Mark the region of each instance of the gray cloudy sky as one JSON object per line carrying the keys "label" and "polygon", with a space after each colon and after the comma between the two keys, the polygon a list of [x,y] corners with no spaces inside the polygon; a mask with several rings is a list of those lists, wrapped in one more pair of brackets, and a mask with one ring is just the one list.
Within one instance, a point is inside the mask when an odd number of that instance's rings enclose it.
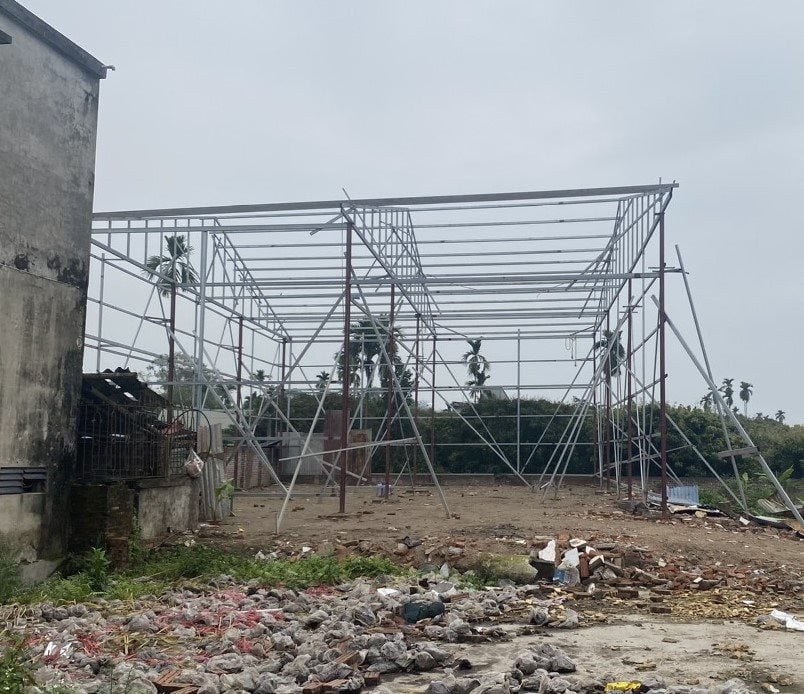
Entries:
{"label": "gray cloudy sky", "polygon": [[[157,0],[23,0],[28,7],[100,59],[117,67],[102,86],[96,184],[96,210],[339,198],[342,185],[354,196],[408,195],[638,184],[675,179],[681,183],[668,214],[668,239],[682,246],[717,375],[755,383],[751,411],[787,410],[789,421],[803,422],[801,347],[804,337],[804,226],[798,202],[804,188],[804,3],[724,1],[628,2],[349,2]],[[697,401],[704,389],[674,346],[670,354],[670,397],[677,401]],[[674,282],[668,310],[671,316],[686,314],[681,282]]]}

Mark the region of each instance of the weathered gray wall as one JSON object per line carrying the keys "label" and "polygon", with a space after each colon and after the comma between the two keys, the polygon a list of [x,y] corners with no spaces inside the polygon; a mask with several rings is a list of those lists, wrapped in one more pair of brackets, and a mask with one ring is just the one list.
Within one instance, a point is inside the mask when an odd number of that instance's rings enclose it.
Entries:
{"label": "weathered gray wall", "polygon": [[[0,495],[0,532],[34,547],[38,559],[58,556],[65,548],[68,478],[75,446],[74,422],[80,385],[93,192],[98,94],[98,81],[1,13],[0,29],[12,36],[12,44],[0,46],[0,314],[4,320],[0,334],[0,466],[48,465],[48,489],[32,510],[21,512],[20,497]],[[32,518],[41,517],[39,528]]]}
{"label": "weathered gray wall", "polygon": [[139,484],[137,509],[137,521],[143,540],[150,540],[162,537],[169,533],[197,528],[200,486],[197,481],[186,477],[180,478],[150,485],[144,480]]}

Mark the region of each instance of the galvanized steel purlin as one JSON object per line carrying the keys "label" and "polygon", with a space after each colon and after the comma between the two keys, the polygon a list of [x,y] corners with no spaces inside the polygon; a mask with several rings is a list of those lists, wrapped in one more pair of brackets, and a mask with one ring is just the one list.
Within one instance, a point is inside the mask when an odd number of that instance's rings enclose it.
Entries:
{"label": "galvanized steel purlin", "polygon": [[[161,253],[171,235],[185,235],[188,246],[202,253],[199,282],[181,286],[183,308],[193,320],[176,327],[176,338],[194,341],[195,369],[201,372],[200,354],[221,384],[255,384],[254,373],[264,366],[269,374],[265,384],[313,391],[316,385],[304,369],[331,368],[310,346],[343,344],[343,306],[335,310],[344,295],[344,233],[350,227],[354,243],[350,277],[360,298],[361,313],[374,320],[387,313],[391,287],[397,292],[394,323],[408,332],[423,327],[430,337],[445,342],[478,335],[489,341],[541,340],[548,351],[551,342],[582,339],[592,345],[609,315],[617,312],[625,286],[635,278],[652,284],[662,272],[644,265],[650,242],[669,204],[676,183],[641,186],[465,195],[382,198],[108,212],[93,216],[93,294],[89,301],[106,313],[97,320],[97,336],[87,326],[86,347],[114,358],[128,351],[144,364],[161,349],[141,336],[139,327],[131,344],[130,333],[122,334],[114,318],[165,325],[128,303],[130,297],[113,299],[111,272],[121,272],[126,281],[138,280],[156,289],[171,279],[162,272],[146,274],[149,255]],[[283,345],[292,339],[302,354],[281,378],[270,374],[279,371],[278,356],[270,358],[264,345]],[[242,322],[252,345],[238,343],[247,378],[239,380],[233,363],[232,324]],[[555,384],[518,382],[520,391],[550,390]],[[205,318],[230,324],[214,334]],[[644,336],[637,349],[647,349],[653,336]],[[98,288],[98,269],[105,273],[105,284]],[[563,216],[557,210],[570,205],[573,213]],[[628,310],[645,310],[642,300]],[[429,389],[436,389],[434,372]]]}
{"label": "galvanized steel purlin", "polygon": [[[413,309],[400,312],[399,323],[410,324],[420,315],[428,332],[463,333],[461,325],[471,320],[491,322],[489,337],[509,335],[528,320],[528,332],[551,336],[555,323],[545,324],[541,318],[550,316],[567,321],[567,332],[572,335],[571,320],[584,332],[590,317],[598,328],[628,279],[644,275],[633,273],[671,196],[675,183],[611,188],[361,200],[135,211],[96,214],[93,234],[98,248],[123,233],[129,250],[133,236],[176,233],[213,236],[212,257],[206,277],[205,303],[240,315],[287,339],[308,340],[329,301],[291,305],[287,299],[314,297],[330,300],[343,290],[339,254],[320,254],[318,237],[329,247],[342,248],[331,236],[345,227],[340,204],[350,209],[356,235],[362,240],[363,256],[356,247],[355,267],[364,286],[375,285],[368,301],[381,301],[391,280]],[[455,244],[469,242],[473,239],[453,236],[454,231],[472,237],[472,229],[529,229],[536,225],[584,224],[590,227],[615,219],[611,234],[538,235],[506,234],[505,238],[490,237],[498,247],[490,250],[488,238],[477,239],[476,261],[464,264]],[[533,219],[533,210],[570,204],[576,209],[591,204],[618,205],[615,214]],[[586,297],[574,316],[551,305],[551,297],[577,289]],[[280,267],[255,263],[253,250],[279,247],[288,249]],[[582,257],[577,241],[606,237],[609,241],[592,262]],[[533,306],[530,312],[512,310],[501,297],[520,293],[532,295]],[[444,253],[421,255],[419,245],[437,241]],[[455,303],[436,304],[438,296],[460,296]],[[295,242],[274,244],[273,237],[290,235]],[[266,243],[240,243],[243,233],[250,241],[262,235]],[[426,264],[437,255],[457,262]],[[476,307],[469,316],[460,300],[471,301]],[[518,259],[536,253],[545,259],[531,262]],[[417,242],[415,229],[424,229],[426,238]],[[413,222],[423,214],[428,217],[415,228]],[[514,270],[517,265],[530,266],[530,272]],[[115,243],[118,260],[126,256]],[[333,232],[296,240],[320,231]],[[549,248],[540,243],[548,238],[553,241]],[[447,272],[462,266],[466,273]],[[305,259],[305,265],[297,266],[296,257]],[[278,220],[266,224],[268,215]],[[565,237],[568,244],[555,243]]]}

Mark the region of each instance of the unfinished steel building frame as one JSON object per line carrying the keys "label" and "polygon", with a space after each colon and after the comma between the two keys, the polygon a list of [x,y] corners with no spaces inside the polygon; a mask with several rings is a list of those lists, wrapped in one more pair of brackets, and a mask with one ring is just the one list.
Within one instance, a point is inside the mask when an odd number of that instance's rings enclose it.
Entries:
{"label": "unfinished steel building frame", "polygon": [[[280,523],[304,459],[314,457],[338,484],[341,513],[346,509],[347,479],[365,480],[344,461],[357,446],[385,450],[385,495],[391,491],[391,448],[402,447],[405,463],[394,471],[397,483],[406,471],[415,486],[417,464],[428,472],[448,515],[450,511],[436,473],[440,447],[448,443],[422,438],[421,420],[445,409],[477,436],[472,445],[484,446],[522,483],[544,492],[560,487],[573,453],[586,446],[596,477],[632,498],[635,482],[646,497],[651,469],[658,470],[662,509],[667,508],[673,453],[668,447],[668,428],[676,428],[683,441],[717,477],[716,471],[667,414],[666,338],[673,333],[707,385],[720,418],[739,493],[726,489],[746,509],[738,468],[739,456],[755,455],[789,508],[797,511],[715,386],[680,253],[677,266],[668,267],[665,219],[677,183],[625,187],[143,210],[95,213],[92,236],[92,264],[84,359],[97,370],[125,366],[142,373],[179,406],[214,407],[228,414],[238,447],[256,455],[285,496]],[[318,404],[314,417],[298,434],[305,440],[300,455],[288,460],[294,473],[287,487],[269,460],[257,424],[268,415],[281,430],[295,431],[291,412],[293,393],[314,393]],[[492,362],[510,381],[489,387],[468,386],[457,373],[464,363],[455,350],[479,337],[493,355]],[[322,416],[327,393],[340,394],[340,439],[329,461],[310,451],[310,438]],[[516,397],[516,441],[499,441],[476,405],[478,397]],[[521,399],[539,394],[559,401],[538,441],[521,441]],[[666,312],[666,283],[670,277],[682,282],[697,332],[694,350]],[[348,431],[364,425],[363,402],[385,390],[386,410],[374,423],[377,436],[369,443],[351,443]],[[536,451],[548,449],[550,458],[540,471],[530,468]],[[377,353],[370,360],[355,339],[371,341]],[[582,440],[583,423],[593,420],[594,440]],[[548,441],[545,433],[557,422],[560,435]],[[384,374],[382,389],[373,385],[376,373]],[[421,412],[420,399],[430,396],[426,414]],[[402,377],[408,367],[415,375],[410,383]]]}

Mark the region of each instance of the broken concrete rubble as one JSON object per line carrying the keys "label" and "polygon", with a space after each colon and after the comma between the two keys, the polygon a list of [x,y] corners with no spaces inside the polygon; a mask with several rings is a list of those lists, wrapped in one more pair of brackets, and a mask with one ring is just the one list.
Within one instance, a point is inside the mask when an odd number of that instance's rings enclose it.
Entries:
{"label": "broken concrete rubble", "polygon": [[[222,577],[212,589],[176,589],[158,599],[129,603],[99,600],[96,604],[55,607],[46,604],[3,615],[16,630],[30,634],[31,647],[51,654],[48,664],[37,676],[37,682],[66,682],[87,693],[117,692],[105,686],[110,681],[131,683],[126,692],[209,694],[253,692],[259,694],[357,692],[385,681],[386,691],[394,691],[393,678],[402,673],[434,673],[427,691],[490,694],[512,692],[602,692],[604,680],[577,676],[575,661],[564,651],[538,637],[526,649],[513,656],[508,670],[478,673],[461,654],[460,644],[508,637],[507,632],[488,626],[489,620],[503,615],[508,622],[529,622],[542,628],[579,626],[579,613],[565,605],[562,597],[545,597],[545,592],[556,594],[551,586],[510,586],[480,591],[466,591],[442,603],[434,589],[441,575],[422,585],[401,578],[386,586],[364,579],[333,588],[305,592],[249,586]],[[444,610],[406,626],[402,616],[404,606],[415,603],[431,605],[438,601]],[[652,692],[683,692],[692,690],[667,687],[660,680],[645,678],[643,684]],[[742,692],[733,682],[731,692]]]}

